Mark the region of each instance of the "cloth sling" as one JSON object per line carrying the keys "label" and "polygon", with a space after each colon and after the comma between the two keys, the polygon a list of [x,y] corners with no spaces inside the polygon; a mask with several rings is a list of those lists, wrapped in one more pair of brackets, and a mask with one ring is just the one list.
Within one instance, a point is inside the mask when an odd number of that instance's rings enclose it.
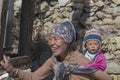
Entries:
{"label": "cloth sling", "polygon": [[53,80],[69,80],[69,76],[67,75],[72,74],[88,74],[96,72],[98,70],[91,68],[84,68],[80,66],[76,66],[67,64],[62,62],[58,62],[55,56],[52,56],[52,58],[55,63],[54,75]]}

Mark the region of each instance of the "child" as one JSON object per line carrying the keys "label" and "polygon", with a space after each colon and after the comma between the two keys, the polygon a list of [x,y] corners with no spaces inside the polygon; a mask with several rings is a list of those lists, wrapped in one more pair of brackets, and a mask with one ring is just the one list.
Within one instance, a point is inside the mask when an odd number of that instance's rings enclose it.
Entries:
{"label": "child", "polygon": [[91,60],[91,63],[84,66],[86,68],[93,68],[97,70],[101,70],[104,71],[105,70],[107,66],[106,61],[106,59],[102,51],[101,52],[102,39],[100,34],[99,31],[95,30],[96,29],[92,29],[88,31],[87,31],[84,37],[83,44],[84,50],[83,54],[84,52],[85,57],[86,57]]}

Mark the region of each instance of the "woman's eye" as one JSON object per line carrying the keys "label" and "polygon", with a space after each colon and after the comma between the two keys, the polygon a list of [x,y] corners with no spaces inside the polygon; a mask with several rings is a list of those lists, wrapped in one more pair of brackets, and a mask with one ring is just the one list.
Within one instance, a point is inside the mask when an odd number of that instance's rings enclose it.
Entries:
{"label": "woman's eye", "polygon": [[62,38],[58,37],[53,38],[56,40],[60,40]]}
{"label": "woman's eye", "polygon": [[52,39],[48,38],[48,42],[49,41]]}
{"label": "woman's eye", "polygon": [[55,38],[53,39],[57,40],[59,39]]}

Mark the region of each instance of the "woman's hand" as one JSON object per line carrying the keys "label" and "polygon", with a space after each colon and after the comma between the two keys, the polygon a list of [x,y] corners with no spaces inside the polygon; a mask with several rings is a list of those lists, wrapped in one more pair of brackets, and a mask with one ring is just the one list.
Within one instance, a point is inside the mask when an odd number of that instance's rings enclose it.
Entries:
{"label": "woman's hand", "polygon": [[3,68],[8,72],[15,72],[16,69],[14,68],[10,61],[10,57],[3,55],[3,59],[0,63]]}

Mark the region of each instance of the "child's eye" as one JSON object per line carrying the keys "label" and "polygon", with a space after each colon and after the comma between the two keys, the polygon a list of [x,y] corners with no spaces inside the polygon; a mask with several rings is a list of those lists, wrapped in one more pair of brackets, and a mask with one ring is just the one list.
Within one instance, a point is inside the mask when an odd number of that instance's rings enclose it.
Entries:
{"label": "child's eye", "polygon": [[88,45],[92,45],[90,42]]}
{"label": "child's eye", "polygon": [[96,42],[95,45],[98,45]]}

